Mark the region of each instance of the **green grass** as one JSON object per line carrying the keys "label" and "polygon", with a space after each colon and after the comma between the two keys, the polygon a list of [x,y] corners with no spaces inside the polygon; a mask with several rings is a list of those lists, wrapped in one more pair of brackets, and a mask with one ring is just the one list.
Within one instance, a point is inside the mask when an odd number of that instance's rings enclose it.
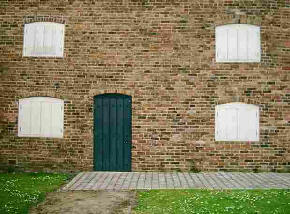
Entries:
{"label": "green grass", "polygon": [[277,213],[286,214],[290,214],[290,190],[229,190],[225,191],[215,190],[152,190],[150,191],[146,191],[138,192],[138,204],[134,211],[138,214],[157,214],[161,213],[168,214],[187,214],[194,213],[199,214],[203,213],[214,214],[231,213],[244,214],[259,214],[257,213],[266,214],[273,214]]}
{"label": "green grass", "polygon": [[29,207],[38,203],[45,198],[45,193],[52,191],[58,188],[66,180],[68,176],[64,174],[58,174],[36,173],[10,173],[6,174],[2,173],[4,174],[0,174],[0,214],[13,213],[28,213]]}

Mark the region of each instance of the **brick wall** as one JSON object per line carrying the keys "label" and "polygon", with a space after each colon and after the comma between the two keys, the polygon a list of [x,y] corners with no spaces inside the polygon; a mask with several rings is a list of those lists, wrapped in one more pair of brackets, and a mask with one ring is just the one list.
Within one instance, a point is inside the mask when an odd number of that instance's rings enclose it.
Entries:
{"label": "brick wall", "polygon": [[[133,100],[132,171],[178,170],[187,171],[191,170],[214,171],[220,170],[237,171],[289,171],[290,155],[290,80],[290,2],[279,0],[242,0],[205,0],[201,1],[181,0],[112,0],[94,1],[84,0],[44,1],[2,0],[0,8],[0,73],[1,77],[0,96],[0,162],[2,168],[10,166],[28,170],[45,170],[64,171],[93,170],[93,97],[98,94],[113,92],[131,95]],[[63,139],[17,137],[18,100],[30,96],[51,96],[65,100],[65,130]],[[261,26],[262,63],[215,63],[215,26],[238,22]],[[214,111],[216,105],[236,101],[259,105],[260,109],[260,142],[214,142]],[[65,43],[64,58],[46,58],[22,57],[24,23],[44,20],[65,23]]]}

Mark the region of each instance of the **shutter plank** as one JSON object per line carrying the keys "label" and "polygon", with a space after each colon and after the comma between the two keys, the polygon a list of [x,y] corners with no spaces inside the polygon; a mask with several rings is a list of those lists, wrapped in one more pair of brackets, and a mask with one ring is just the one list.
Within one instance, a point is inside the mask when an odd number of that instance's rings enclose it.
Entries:
{"label": "shutter plank", "polygon": [[49,137],[51,134],[51,128],[52,122],[51,118],[52,112],[51,103],[49,102],[42,102],[41,105],[42,112],[41,113],[41,136],[44,137]]}
{"label": "shutter plank", "polygon": [[247,46],[248,39],[247,28],[243,27],[240,27],[238,30],[238,57],[239,61],[247,61],[248,57],[247,50],[248,44]]}
{"label": "shutter plank", "polygon": [[215,110],[215,139],[217,142],[220,138],[220,133],[218,129],[219,125],[219,110],[217,107]]}
{"label": "shutter plank", "polygon": [[53,50],[53,30],[54,30],[52,26],[50,25],[52,24],[44,24],[44,41],[43,54],[47,56],[52,56],[54,55]]}
{"label": "shutter plank", "polygon": [[228,60],[230,61],[234,61],[238,59],[238,30],[235,28],[229,28],[228,31]]}
{"label": "shutter plank", "polygon": [[34,136],[40,136],[41,131],[40,133],[41,127],[40,129],[41,119],[41,103],[39,102],[31,102],[31,122],[30,120],[31,126],[31,135]]}
{"label": "shutter plank", "polygon": [[239,140],[244,141],[254,141],[258,140],[257,135],[258,123],[257,116],[257,112],[255,108],[250,108],[244,107],[239,110]]}
{"label": "shutter plank", "polygon": [[34,48],[33,55],[36,56],[41,56],[45,55],[44,52],[44,25],[42,23],[38,23],[36,24],[35,22],[35,29]]}
{"label": "shutter plank", "polygon": [[249,31],[248,29],[248,39],[249,37],[248,44],[248,58],[250,61],[259,62],[260,62],[260,51],[261,53],[260,46],[260,29],[257,27],[253,27],[252,29],[251,27]]}
{"label": "shutter plank", "polygon": [[61,103],[52,103],[51,106],[51,112],[52,110],[51,119],[51,132],[50,137],[59,137],[59,138],[63,137],[63,104]]}
{"label": "shutter plank", "polygon": [[59,32],[57,31],[59,31],[57,23],[56,25],[55,23],[52,27],[52,38],[53,36],[52,45],[52,53],[54,56],[58,56],[59,36]]}
{"label": "shutter plank", "polygon": [[217,122],[217,129],[216,127],[218,135],[217,136],[217,140],[219,140],[223,141],[227,140],[227,131],[226,133],[227,124],[226,117],[227,119],[226,109],[224,109],[220,108],[219,110],[218,108],[217,115],[218,113]]}
{"label": "shutter plank", "polygon": [[216,30],[216,61],[218,62],[222,62],[226,60],[227,60],[227,39],[228,41],[227,33],[227,29],[226,29],[222,27],[217,27]]}
{"label": "shutter plank", "polygon": [[19,130],[18,135],[21,136],[25,136],[30,135],[31,131],[31,107],[30,103],[24,102],[26,103],[20,103],[19,114],[19,121],[18,128]]}
{"label": "shutter plank", "polygon": [[223,120],[225,129],[225,135],[227,140],[236,140],[238,136],[238,112],[236,108],[228,108],[227,110],[226,108],[224,115],[225,113],[225,120]]}
{"label": "shutter plank", "polygon": [[33,25],[34,24],[25,24],[24,29],[24,35],[23,52],[23,56],[31,56],[34,49],[34,37],[35,31]]}
{"label": "shutter plank", "polygon": [[55,35],[54,33],[55,39],[54,38],[55,43],[54,44],[55,56],[62,57],[63,57],[63,51],[64,35],[64,25],[60,24],[56,24],[54,27],[55,31]]}

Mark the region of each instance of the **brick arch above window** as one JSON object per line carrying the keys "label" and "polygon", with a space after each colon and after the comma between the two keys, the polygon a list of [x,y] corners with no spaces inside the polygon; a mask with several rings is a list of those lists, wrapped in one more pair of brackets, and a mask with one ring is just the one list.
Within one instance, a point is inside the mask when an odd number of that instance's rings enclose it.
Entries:
{"label": "brick arch above window", "polygon": [[111,93],[115,93],[128,95],[133,97],[134,95],[134,90],[120,89],[103,89],[99,90],[97,89],[93,89],[91,90],[90,90],[89,94],[91,95],[89,96],[94,96],[102,94]]}

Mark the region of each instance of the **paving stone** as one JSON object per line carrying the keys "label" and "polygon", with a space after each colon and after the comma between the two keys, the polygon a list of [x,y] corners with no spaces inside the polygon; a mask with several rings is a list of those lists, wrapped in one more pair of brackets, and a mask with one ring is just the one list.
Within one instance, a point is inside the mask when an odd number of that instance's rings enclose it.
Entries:
{"label": "paving stone", "polygon": [[169,189],[174,189],[174,183],[172,178],[171,173],[165,173],[166,184],[166,188]]}
{"label": "paving stone", "polygon": [[153,172],[152,175],[152,187],[150,188],[155,189],[159,189],[160,188],[159,185],[159,177],[158,172]]}
{"label": "paving stone", "polygon": [[152,189],[152,172],[147,172],[149,173],[145,173],[145,177],[144,188],[147,189]]}
{"label": "paving stone", "polygon": [[90,174],[91,173],[87,172],[83,174],[82,175],[78,181],[76,182],[75,183],[71,188],[71,189],[76,190],[81,190],[83,185],[83,184],[90,175]]}
{"label": "paving stone", "polygon": [[201,181],[199,178],[197,173],[189,173],[189,175],[193,181],[194,182],[193,184],[195,185],[192,185],[196,188],[204,188],[206,187]]}
{"label": "paving stone", "polygon": [[100,174],[95,173],[97,172],[92,172],[90,176],[86,179],[87,181],[83,187],[81,188],[84,190],[91,190],[89,189],[93,186],[92,184],[96,182],[96,179],[98,179],[100,175]]}
{"label": "paving stone", "polygon": [[127,172],[126,174],[126,178],[123,183],[121,189],[129,189],[131,182],[132,179],[134,174],[132,173]]}
{"label": "paving stone", "polygon": [[184,189],[190,188],[189,187],[189,186],[184,174],[185,173],[178,173],[178,177],[181,184],[181,188]]}
{"label": "paving stone", "polygon": [[143,189],[144,187],[145,178],[145,174],[144,173],[140,173],[140,177],[139,175],[136,186],[136,189]]}
{"label": "paving stone", "polygon": [[121,174],[122,173],[114,173],[113,175],[112,173],[112,177],[111,180],[108,184],[106,188],[106,189],[111,190],[113,190],[114,189],[119,178]]}
{"label": "paving stone", "polygon": [[84,189],[85,190],[91,190],[95,187],[93,186],[96,186],[100,179],[103,175],[102,173],[98,173],[96,172],[94,177],[87,185]]}
{"label": "paving stone", "polygon": [[82,172],[78,174],[63,188],[64,191],[72,187],[80,178],[81,177],[83,176],[84,172]]}
{"label": "paving stone", "polygon": [[118,179],[114,188],[115,190],[119,190],[122,189],[122,186],[125,180],[126,180],[127,174],[128,173],[120,173],[120,175]]}
{"label": "paving stone", "polygon": [[173,183],[175,189],[181,189],[182,188],[181,183],[179,179],[179,177],[177,173],[170,173],[172,177]]}
{"label": "paving stone", "polygon": [[166,189],[167,187],[167,185],[165,175],[164,173],[158,173],[159,183],[159,188],[162,189]]}

